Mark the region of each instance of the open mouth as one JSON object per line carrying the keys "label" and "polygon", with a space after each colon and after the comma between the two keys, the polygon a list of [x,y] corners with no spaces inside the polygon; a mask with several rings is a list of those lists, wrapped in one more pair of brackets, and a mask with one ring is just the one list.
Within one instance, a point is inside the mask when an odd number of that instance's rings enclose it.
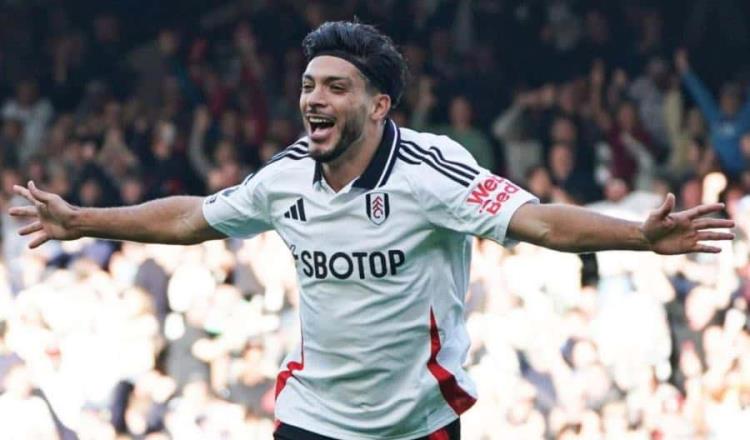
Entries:
{"label": "open mouth", "polygon": [[310,126],[310,132],[312,140],[317,142],[325,140],[330,134],[335,123],[335,119],[327,116],[319,115],[308,115],[307,119]]}

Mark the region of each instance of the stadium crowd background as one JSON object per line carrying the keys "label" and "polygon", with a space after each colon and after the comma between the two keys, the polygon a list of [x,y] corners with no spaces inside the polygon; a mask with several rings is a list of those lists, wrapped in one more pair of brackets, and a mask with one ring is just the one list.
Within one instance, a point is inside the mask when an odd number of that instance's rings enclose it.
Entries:
{"label": "stadium crowd background", "polygon": [[746,439],[750,434],[750,97],[750,5],[740,0],[647,1],[497,0],[150,2],[143,0],[113,2],[108,9],[88,1],[4,1],[0,7],[0,205],[3,214],[0,283],[0,438],[12,439],[76,438],[87,439],[270,439],[275,377],[280,360],[297,339],[295,268],[287,250],[276,234],[188,247],[131,244],[87,239],[27,250],[6,207],[23,203],[10,188],[29,179],[84,207],[129,204],[172,194],[207,194],[237,182],[302,133],[296,100],[304,64],[299,44],[304,34],[326,20],[356,17],[385,31],[403,48],[412,76],[404,104],[391,115],[401,125],[448,134],[466,146],[482,165],[514,179],[546,201],[585,204],[608,213],[640,220],[669,190],[677,193],[679,209],[714,200],[726,201],[726,216],[737,220],[737,237],[720,255],[661,256],[611,251],[578,257],[522,245],[508,251],[490,242],[476,242],[466,317],[473,340],[467,367],[480,387],[480,402],[463,417],[464,439]]}

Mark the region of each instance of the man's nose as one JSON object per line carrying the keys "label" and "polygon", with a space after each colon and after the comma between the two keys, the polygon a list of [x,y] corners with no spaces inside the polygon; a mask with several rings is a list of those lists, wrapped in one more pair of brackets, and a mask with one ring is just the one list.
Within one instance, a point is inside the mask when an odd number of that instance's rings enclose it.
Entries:
{"label": "man's nose", "polygon": [[307,94],[307,106],[313,108],[324,107],[326,103],[326,99],[325,94],[322,87],[317,86]]}

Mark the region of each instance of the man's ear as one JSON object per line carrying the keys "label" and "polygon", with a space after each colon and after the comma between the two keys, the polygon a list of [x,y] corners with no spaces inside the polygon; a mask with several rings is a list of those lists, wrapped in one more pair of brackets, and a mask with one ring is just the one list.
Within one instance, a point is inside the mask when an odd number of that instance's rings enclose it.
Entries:
{"label": "man's ear", "polygon": [[388,114],[391,108],[391,99],[389,95],[380,93],[374,97],[373,101],[373,105],[371,113],[371,118],[374,120],[381,120],[385,118]]}

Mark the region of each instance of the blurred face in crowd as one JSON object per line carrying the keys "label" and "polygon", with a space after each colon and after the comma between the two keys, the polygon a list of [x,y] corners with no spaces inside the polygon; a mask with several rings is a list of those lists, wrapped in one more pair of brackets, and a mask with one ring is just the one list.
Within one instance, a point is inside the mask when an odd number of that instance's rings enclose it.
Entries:
{"label": "blurred face in crowd", "polygon": [[715,312],[715,303],[714,298],[715,292],[706,287],[699,286],[690,291],[686,299],[685,306],[685,312],[689,326],[694,330],[701,330],[706,327],[713,317]]}
{"label": "blurred face in crowd", "polygon": [[21,177],[20,173],[16,170],[11,168],[0,170],[1,182],[2,188],[1,186],[2,193],[9,195],[13,193],[13,185],[21,185]]}
{"label": "blurred face in crowd", "polygon": [[574,162],[573,153],[571,149],[567,144],[561,143],[557,143],[552,148],[550,152],[550,165],[552,174],[556,179],[561,180],[565,179],[572,173]]}
{"label": "blurred face in crowd", "polygon": [[174,31],[170,30],[162,30],[159,34],[157,42],[160,50],[164,55],[173,55],[177,51],[179,44],[179,39],[177,35]]}
{"label": "blurred face in crowd", "polygon": [[101,200],[102,196],[102,191],[101,187],[98,182],[94,179],[88,179],[80,187],[78,196],[80,201],[83,206],[97,206]]}
{"label": "blurred face in crowd", "polygon": [[282,140],[286,144],[292,144],[296,138],[299,131],[292,121],[287,118],[276,118],[271,121],[269,128],[269,134],[276,139]]}
{"label": "blurred face in crowd", "polygon": [[539,166],[532,170],[529,174],[527,185],[528,185],[530,191],[538,197],[543,198],[547,198],[550,196],[552,189],[552,182],[550,178],[549,173],[546,168]]}
{"label": "blurred face in crowd", "polygon": [[382,108],[378,111],[377,104],[378,99],[386,99],[387,95],[380,94],[370,91],[365,77],[354,65],[340,58],[331,56],[317,56],[310,61],[303,75],[300,99],[300,108],[305,128],[310,138],[309,155],[318,162],[330,162],[342,156],[353,144],[361,142],[368,124],[372,127],[381,122],[384,115]]}
{"label": "blurred face in crowd", "polygon": [[54,192],[61,195],[66,195],[70,192],[71,186],[70,177],[64,168],[61,167],[54,169],[50,172],[50,176],[48,184],[49,189]]}
{"label": "blurred face in crowd", "polygon": [[22,106],[32,105],[36,100],[38,96],[38,87],[34,82],[30,81],[23,81],[18,85],[17,92],[17,98],[19,102]]}
{"label": "blurred face in crowd", "polygon": [[275,141],[271,139],[266,139],[262,144],[259,151],[259,154],[261,162],[264,163],[268,161],[277,153],[281,150],[281,146]]}
{"label": "blurred face in crowd", "polygon": [[687,116],[686,125],[687,130],[690,135],[695,136],[702,135],[706,133],[705,121],[700,111],[700,109],[696,108],[691,108],[688,112]]}
{"label": "blurred face in crowd", "polygon": [[592,10],[586,16],[586,27],[588,34],[592,41],[601,44],[606,43],[609,39],[609,25],[605,16],[600,11]]}
{"label": "blurred face in crowd", "polygon": [[237,135],[239,130],[240,123],[238,114],[234,111],[225,111],[222,115],[220,125],[220,133],[222,137],[230,139],[234,139]]}
{"label": "blurred face in crowd", "polygon": [[563,117],[555,120],[551,128],[551,137],[554,142],[558,142],[567,143],[572,145],[576,143],[577,139],[577,131],[575,126],[571,120]]}
{"label": "blurred face in crowd", "polygon": [[590,341],[582,340],[577,342],[573,348],[572,357],[572,361],[574,368],[585,368],[596,362],[598,358],[595,346]]}
{"label": "blurred face in crowd", "polygon": [[735,85],[730,84],[723,87],[720,98],[720,104],[722,112],[729,116],[733,116],[738,112],[741,105],[741,90]]}
{"label": "blurred face in crowd", "polygon": [[450,32],[445,29],[436,29],[430,36],[430,51],[435,58],[442,59],[446,58],[450,54],[452,45]]}
{"label": "blurred face in crowd", "polygon": [[626,432],[628,428],[627,409],[624,403],[618,402],[613,402],[606,405],[603,409],[603,422],[604,432],[608,435],[615,435]]}
{"label": "blurred face in crowd", "polygon": [[688,378],[698,377],[702,372],[703,368],[698,354],[695,349],[695,345],[691,342],[685,342],[681,348],[680,352],[679,363],[680,371]]}
{"label": "blurred face in crowd", "polygon": [[23,126],[21,122],[15,119],[5,119],[4,124],[3,122],[2,136],[8,140],[15,141],[19,140],[23,131]]}
{"label": "blurred face in crowd", "polygon": [[696,206],[700,204],[702,200],[702,185],[700,179],[691,179],[683,184],[680,190],[680,204],[683,209],[688,209]]}
{"label": "blurred face in crowd", "polygon": [[661,58],[657,57],[650,60],[647,66],[647,74],[651,79],[655,83],[661,88],[665,88],[668,84],[669,76],[669,69],[667,64],[665,60]]}
{"label": "blurred face in crowd", "polygon": [[118,41],[119,31],[119,24],[115,16],[105,14],[99,16],[94,19],[94,31],[95,37],[99,42],[106,43]]}
{"label": "blurred face in crowd", "polygon": [[697,168],[704,158],[705,146],[701,140],[696,138],[694,138],[689,141],[687,155],[689,161],[693,166]]}
{"label": "blurred face in crowd", "polygon": [[557,103],[559,107],[565,114],[570,115],[577,113],[577,96],[576,86],[575,82],[569,82],[560,87],[558,96],[557,97]]}
{"label": "blurred face in crowd", "polygon": [[221,140],[217,145],[213,155],[214,162],[220,165],[236,162],[238,159],[236,146],[231,142],[227,140]]}
{"label": "blurred face in crowd", "polygon": [[143,201],[144,191],[142,180],[132,177],[128,177],[122,184],[120,190],[120,194],[123,204],[128,205],[132,205],[137,204]]}
{"label": "blurred face in crowd", "polygon": [[465,97],[460,96],[455,98],[451,101],[450,108],[450,120],[453,127],[461,128],[470,126],[472,114],[471,106],[469,102]]}
{"label": "blurred face in crowd", "polygon": [[422,47],[416,44],[408,44],[403,47],[403,51],[404,57],[407,62],[410,71],[415,73],[422,72],[427,59],[426,53]]}
{"label": "blurred face in crowd", "polygon": [[741,139],[740,146],[742,154],[746,161],[750,161],[750,132],[748,132],[743,135]]}
{"label": "blurred face in crowd", "polygon": [[617,120],[618,124],[623,131],[631,132],[636,129],[638,122],[638,117],[635,106],[631,103],[625,103],[619,107],[617,114]]}
{"label": "blurred face in crowd", "polygon": [[617,202],[623,199],[628,193],[628,188],[626,183],[621,179],[616,178],[612,178],[607,181],[604,190],[606,199],[613,202]]}
{"label": "blurred face in crowd", "polygon": [[176,127],[170,122],[165,122],[163,121],[158,124],[156,129],[154,143],[152,147],[152,151],[155,157],[159,159],[166,159],[170,157],[172,153],[172,147],[176,138]]}
{"label": "blurred face in crowd", "polygon": [[8,394],[17,398],[26,398],[30,397],[32,390],[32,382],[29,373],[25,366],[18,366],[12,367],[5,377],[5,389]]}
{"label": "blurred face in crowd", "polygon": [[34,157],[25,165],[24,174],[30,179],[36,181],[44,181],[46,177],[46,168],[45,164],[40,157]]}

